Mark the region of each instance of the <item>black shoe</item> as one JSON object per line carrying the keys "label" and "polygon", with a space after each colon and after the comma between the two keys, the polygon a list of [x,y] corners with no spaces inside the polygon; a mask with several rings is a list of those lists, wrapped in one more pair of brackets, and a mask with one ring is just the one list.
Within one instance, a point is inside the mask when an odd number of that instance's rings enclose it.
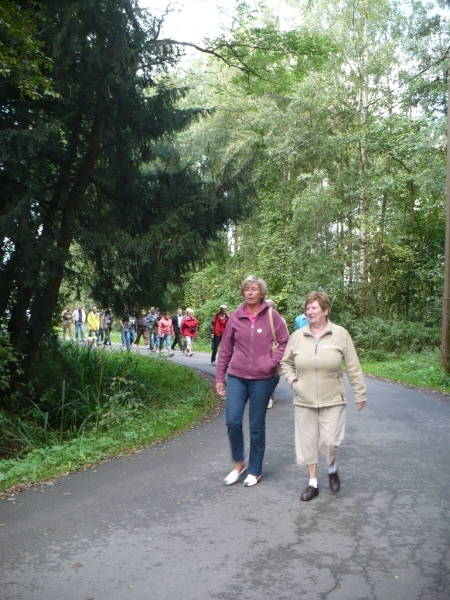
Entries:
{"label": "black shoe", "polygon": [[216,366],[216,362],[215,361],[211,361],[211,366]]}
{"label": "black shoe", "polygon": [[337,493],[339,491],[340,487],[340,479],[338,475],[337,471],[334,473],[332,473],[328,475],[329,479],[330,488],[333,493]]}
{"label": "black shoe", "polygon": [[319,489],[311,485],[309,485],[305,490],[299,498],[303,501],[309,501],[319,495]]}

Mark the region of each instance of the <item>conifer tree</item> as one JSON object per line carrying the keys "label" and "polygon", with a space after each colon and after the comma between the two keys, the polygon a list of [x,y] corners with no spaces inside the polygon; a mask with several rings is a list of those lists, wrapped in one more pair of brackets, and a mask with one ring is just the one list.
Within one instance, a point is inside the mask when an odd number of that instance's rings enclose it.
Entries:
{"label": "conifer tree", "polygon": [[[153,283],[161,288],[185,267],[199,259],[204,246],[228,220],[239,216],[245,194],[225,194],[211,182],[205,181],[198,166],[183,165],[167,156],[174,153],[170,145],[171,136],[189,125],[201,113],[199,109],[179,110],[177,103],[184,91],[173,87],[164,80],[163,73],[179,59],[176,47],[158,41],[160,22],[140,9],[134,0],[42,0],[36,14],[40,49],[53,64],[52,76],[54,93],[25,96],[12,78],[0,90],[0,140],[1,145],[0,196],[0,312],[11,309],[8,328],[13,346],[24,355],[23,369],[25,377],[35,357],[37,349],[50,326],[57,307],[60,287],[67,268],[71,245],[76,242],[86,259],[94,261],[97,277],[92,289],[106,303],[110,293],[116,305],[139,301],[146,285]],[[16,2],[26,8],[27,3]]]}

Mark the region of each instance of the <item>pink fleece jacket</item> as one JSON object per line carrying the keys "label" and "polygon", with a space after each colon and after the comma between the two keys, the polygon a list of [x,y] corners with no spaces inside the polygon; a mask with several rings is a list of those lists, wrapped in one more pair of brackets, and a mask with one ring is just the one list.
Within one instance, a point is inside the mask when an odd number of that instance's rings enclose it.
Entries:
{"label": "pink fleece jacket", "polygon": [[271,351],[273,341],[269,318],[269,305],[264,300],[253,324],[244,309],[244,304],[241,304],[231,316],[223,334],[216,372],[216,382],[224,382],[226,371],[230,375],[247,379],[268,379],[274,375],[277,366],[282,358],[289,338],[289,334],[285,323],[276,310],[273,310],[273,320],[276,337],[279,344],[277,352],[272,356]]}

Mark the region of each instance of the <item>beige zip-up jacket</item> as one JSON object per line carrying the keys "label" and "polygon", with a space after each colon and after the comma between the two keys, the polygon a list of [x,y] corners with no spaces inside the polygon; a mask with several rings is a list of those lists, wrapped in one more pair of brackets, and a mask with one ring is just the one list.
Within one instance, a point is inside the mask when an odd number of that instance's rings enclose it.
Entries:
{"label": "beige zip-up jacket", "polygon": [[363,375],[353,342],[348,332],[342,327],[328,321],[328,328],[317,342],[310,330],[309,324],[291,335],[281,362],[283,374],[291,386],[294,380],[299,380],[294,391],[294,404],[305,407],[318,408],[347,403],[346,388],[341,364],[345,362],[346,372],[354,392],[354,398],[356,402],[366,402],[366,388]]}

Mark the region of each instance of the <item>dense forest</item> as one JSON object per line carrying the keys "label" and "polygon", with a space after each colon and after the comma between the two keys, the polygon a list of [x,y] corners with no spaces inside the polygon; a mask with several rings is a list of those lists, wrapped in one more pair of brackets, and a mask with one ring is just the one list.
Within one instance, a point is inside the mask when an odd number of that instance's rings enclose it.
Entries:
{"label": "dense forest", "polygon": [[[216,256],[217,246],[212,249],[210,264],[187,281],[188,300],[197,306],[233,288],[241,275],[254,270],[267,279],[271,295],[292,322],[308,290],[319,288],[327,291],[333,299],[333,312],[348,320],[364,317],[410,321],[429,326],[439,326],[441,320],[445,219],[445,196],[447,49],[449,42],[448,16],[441,5],[416,2],[288,2],[298,10],[297,27],[284,33],[269,10],[240,13],[235,34],[260,40],[256,50],[249,50],[253,73],[238,73],[211,59],[194,64],[186,78],[192,92],[183,102],[214,107],[214,112],[179,137],[187,160],[207,165],[211,172],[223,170],[235,174],[245,170],[253,188],[253,211],[249,219],[230,225],[224,243],[227,250]],[[289,47],[281,57],[270,50],[282,38]]]}
{"label": "dense forest", "polygon": [[[0,377],[0,391],[7,395],[25,385],[65,303],[78,301],[116,308],[157,305],[172,310],[179,304],[192,306],[206,323],[221,303],[236,306],[240,279],[252,272],[267,280],[269,293],[290,325],[311,289],[326,290],[333,302],[333,317],[360,335],[389,322],[416,333],[416,345],[436,345],[442,310],[445,216],[447,55],[450,37],[448,10],[444,1],[286,0],[274,10],[264,4],[237,3],[232,27],[216,39],[208,39],[187,67],[181,41],[161,38],[161,19],[140,8],[134,0],[5,1],[0,6],[0,151],[0,312],[9,314],[3,325],[1,360],[11,375]],[[283,19],[283,6],[289,7],[290,19]]]}

